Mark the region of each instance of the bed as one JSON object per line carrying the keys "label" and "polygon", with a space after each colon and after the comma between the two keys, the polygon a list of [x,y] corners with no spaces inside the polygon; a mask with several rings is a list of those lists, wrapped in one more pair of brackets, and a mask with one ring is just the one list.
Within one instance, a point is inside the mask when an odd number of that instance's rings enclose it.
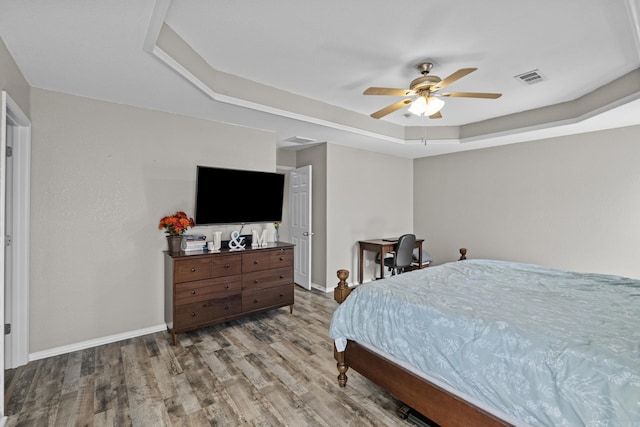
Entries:
{"label": "bed", "polygon": [[338,271],[339,283],[333,294],[340,305],[333,316],[329,332],[334,341],[339,385],[345,387],[349,368],[359,372],[403,402],[442,426],[640,426],[640,330],[637,326],[640,315],[640,281],[616,276],[568,272],[534,265],[491,260],[467,260],[414,271],[350,288],[347,284],[348,271]]}

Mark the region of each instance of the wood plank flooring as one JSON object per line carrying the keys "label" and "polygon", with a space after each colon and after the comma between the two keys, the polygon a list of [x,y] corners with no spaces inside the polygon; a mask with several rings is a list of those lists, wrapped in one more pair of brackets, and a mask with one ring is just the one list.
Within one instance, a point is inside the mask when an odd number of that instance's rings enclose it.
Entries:
{"label": "wood plank flooring", "polygon": [[413,426],[410,422],[400,419],[395,412],[399,405],[395,399],[354,371],[349,371],[349,384],[344,390],[338,386],[332,343],[327,334],[331,316],[337,305],[329,294],[296,288],[293,315],[287,307],[256,316],[179,335],[178,346],[171,346],[169,333],[161,332],[33,362],[5,373],[7,426],[350,426]]}

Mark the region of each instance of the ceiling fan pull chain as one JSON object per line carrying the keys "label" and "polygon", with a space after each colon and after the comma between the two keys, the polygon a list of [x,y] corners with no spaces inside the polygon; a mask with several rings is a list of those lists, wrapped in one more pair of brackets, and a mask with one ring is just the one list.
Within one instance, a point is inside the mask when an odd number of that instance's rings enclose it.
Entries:
{"label": "ceiling fan pull chain", "polygon": [[425,115],[423,112],[421,115],[421,122],[423,130],[421,139],[423,143],[425,146],[426,148],[427,143],[426,134]]}

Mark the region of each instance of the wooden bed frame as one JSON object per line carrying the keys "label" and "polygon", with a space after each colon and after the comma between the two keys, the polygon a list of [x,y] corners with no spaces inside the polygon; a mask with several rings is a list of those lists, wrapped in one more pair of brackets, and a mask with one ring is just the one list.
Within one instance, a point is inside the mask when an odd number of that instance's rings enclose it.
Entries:
{"label": "wooden bed frame", "polygon": [[[347,382],[346,372],[351,368],[358,372],[388,392],[403,403],[409,406],[442,427],[497,426],[511,426],[506,422],[432,383],[416,375],[387,359],[373,352],[353,341],[348,340],[345,352],[338,352],[334,344],[334,355],[339,373],[338,380],[340,387],[345,387]],[[334,291],[334,299],[340,304],[347,298],[353,288],[349,288],[346,281],[349,276],[348,270],[338,270],[337,275],[340,281]],[[460,249],[461,259],[466,259],[466,249]]]}

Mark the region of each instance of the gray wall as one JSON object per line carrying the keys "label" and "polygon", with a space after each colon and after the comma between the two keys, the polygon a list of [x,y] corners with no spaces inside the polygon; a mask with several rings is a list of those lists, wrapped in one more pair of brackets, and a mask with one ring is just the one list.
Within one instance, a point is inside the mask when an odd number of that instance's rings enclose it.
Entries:
{"label": "gray wall", "polygon": [[[296,152],[298,167],[312,164],[312,226],[314,234],[312,242],[312,282],[327,290],[333,289],[337,282],[336,273],[338,269],[350,269],[351,280],[357,280],[359,252],[357,241],[362,240],[394,236],[413,231],[413,160],[333,144],[322,144]],[[374,262],[375,254],[367,252],[364,279],[371,280],[379,270]]]}
{"label": "gray wall", "polygon": [[[328,166],[327,181],[327,241],[326,264],[327,288],[333,288],[337,283],[336,270],[345,268],[351,271],[351,280],[356,282],[358,267],[358,241],[369,239],[397,236],[401,234],[413,232],[413,163],[411,159],[381,154],[332,144],[327,147]],[[375,265],[373,252],[365,252],[366,258],[364,280],[373,279],[379,272],[379,265]]]}
{"label": "gray wall", "polygon": [[[163,252],[167,245],[164,233],[157,228],[161,217],[182,209],[193,216],[196,164],[269,171],[275,171],[276,159],[275,136],[271,133],[31,88],[31,117],[33,125],[32,151],[31,322],[30,352],[34,352],[163,324]],[[220,200],[221,205],[236,201]]]}
{"label": "gray wall", "polygon": [[322,144],[316,146],[297,151],[297,167],[312,165],[312,231],[314,234],[312,238],[312,259],[311,282],[321,287],[325,286],[326,281],[327,223],[327,144]]}
{"label": "gray wall", "polygon": [[7,49],[1,37],[0,38],[0,90],[6,91],[19,106],[25,114],[29,115],[29,93],[30,87]]}
{"label": "gray wall", "polygon": [[414,178],[415,231],[427,238],[428,249],[436,264],[456,259],[459,247],[467,247],[471,258],[494,258],[534,263],[571,270],[616,274],[640,278],[640,228],[637,223],[640,216],[640,126],[629,127],[420,159],[415,161]]}

